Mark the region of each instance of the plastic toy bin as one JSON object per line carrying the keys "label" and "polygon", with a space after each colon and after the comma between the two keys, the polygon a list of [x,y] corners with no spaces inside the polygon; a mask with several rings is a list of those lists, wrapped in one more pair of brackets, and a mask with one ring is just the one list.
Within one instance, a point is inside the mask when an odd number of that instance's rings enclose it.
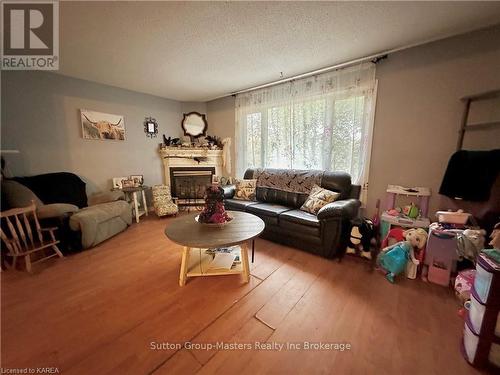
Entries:
{"label": "plastic toy bin", "polygon": [[472,287],[471,294],[471,305],[468,314],[472,329],[480,335],[489,335],[492,331],[496,337],[500,338],[500,312],[498,307],[490,307],[485,305],[480,302],[476,291]]}
{"label": "plastic toy bin", "polygon": [[481,254],[477,257],[476,274],[474,282],[474,288],[478,301],[482,303],[482,304],[500,306],[500,269],[497,269],[498,266],[492,261],[487,258],[485,254]]}
{"label": "plastic toy bin", "polygon": [[447,232],[436,230],[430,230],[427,243],[424,263],[429,266],[428,273],[428,280],[436,284],[444,286],[448,286],[450,281],[451,273],[456,270],[456,263],[458,258],[456,249],[457,245],[455,233]]}
{"label": "plastic toy bin", "polygon": [[483,367],[486,362],[489,362],[490,366],[494,366],[500,369],[500,342],[494,342],[486,340],[477,335],[471,328],[469,320],[466,320],[466,323],[464,327],[463,346],[465,359],[470,363],[474,365]]}

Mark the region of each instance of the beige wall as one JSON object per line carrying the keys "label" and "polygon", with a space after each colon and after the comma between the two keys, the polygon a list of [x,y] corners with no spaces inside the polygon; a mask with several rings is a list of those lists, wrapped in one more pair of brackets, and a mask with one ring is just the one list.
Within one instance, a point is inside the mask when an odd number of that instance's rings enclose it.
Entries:
{"label": "beige wall", "polygon": [[[161,161],[157,153],[157,149],[164,133],[176,137],[181,135],[182,104],[174,101],[45,72],[13,71],[2,71],[2,114],[1,119],[2,149],[19,149],[21,154],[5,155],[11,171],[16,175],[25,175],[61,171],[69,171],[80,175],[87,183],[88,193],[111,188],[111,177],[143,174],[147,185],[161,183],[163,179]],[[81,108],[103,112],[123,115],[125,119],[125,141],[113,141],[83,140],[79,112]],[[147,138],[143,129],[143,120],[149,116],[156,118],[159,124],[159,134],[157,138]]]}
{"label": "beige wall", "polygon": [[[438,190],[450,156],[455,150],[463,108],[460,98],[472,94],[500,88],[500,26],[396,53],[377,66],[377,77],[379,81],[369,185],[368,212],[373,212],[376,198],[384,198],[386,186],[390,183],[414,186],[426,186],[432,188],[430,211],[434,212],[438,207],[439,197]],[[468,138],[464,145],[473,148],[480,144],[492,147],[500,147],[500,132],[479,132],[474,135],[476,139],[474,147]]]}
{"label": "beige wall", "polygon": [[[412,186],[426,186],[431,188],[433,195],[430,206],[431,212],[437,210],[439,201],[437,192],[449,158],[455,149],[462,110],[461,97],[471,94],[500,88],[500,26],[490,29],[448,39],[396,53],[377,65],[378,92],[370,175],[367,214],[371,216],[375,208],[375,202],[379,197],[384,202],[387,184],[398,184]],[[228,97],[207,103],[208,118],[220,135],[234,137],[234,98]],[[490,147],[500,147],[500,133],[477,133],[466,140],[465,145],[475,149],[479,145]]]}
{"label": "beige wall", "polygon": [[209,134],[214,134],[222,138],[222,139],[228,137],[232,139],[231,152],[231,157],[232,161],[231,166],[232,171],[231,175],[234,176],[235,172],[235,167],[236,161],[235,157],[234,136],[235,114],[235,102],[234,97],[230,96],[213,101],[207,103],[207,116],[209,127]]}
{"label": "beige wall", "polygon": [[182,101],[181,106],[182,113],[197,112],[202,114],[206,114],[207,112],[207,103],[203,102],[183,102]]}

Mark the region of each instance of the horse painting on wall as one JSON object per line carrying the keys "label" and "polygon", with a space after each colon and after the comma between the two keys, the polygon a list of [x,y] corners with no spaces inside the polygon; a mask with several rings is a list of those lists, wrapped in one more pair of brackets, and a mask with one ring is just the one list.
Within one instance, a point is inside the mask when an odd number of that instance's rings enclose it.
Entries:
{"label": "horse painting on wall", "polygon": [[83,109],[79,112],[81,113],[82,131],[84,139],[105,140],[125,140],[125,129],[124,116],[102,113]]}

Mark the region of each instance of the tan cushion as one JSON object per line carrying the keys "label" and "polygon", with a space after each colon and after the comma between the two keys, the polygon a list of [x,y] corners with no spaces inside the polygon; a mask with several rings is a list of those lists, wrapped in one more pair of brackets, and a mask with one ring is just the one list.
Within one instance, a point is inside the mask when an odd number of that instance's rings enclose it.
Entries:
{"label": "tan cushion", "polygon": [[94,246],[103,241],[111,237],[125,229],[132,221],[132,210],[130,204],[122,200],[110,202],[87,207],[80,210],[76,214],[71,215],[69,224],[71,229],[75,231],[81,231],[82,237],[82,244],[83,248],[88,248]]}
{"label": "tan cushion", "polygon": [[119,200],[125,200],[125,196],[122,190],[114,190],[112,191],[106,192],[96,193],[91,196],[88,201],[88,205],[91,206],[104,203],[113,202]]}
{"label": "tan cushion", "polygon": [[10,207],[15,208],[22,207],[26,207],[31,205],[32,201],[34,201],[36,206],[38,207],[43,205],[43,203],[30,189],[23,185],[15,181],[11,180],[2,180],[2,194],[4,194],[7,203]]}
{"label": "tan cushion", "polygon": [[327,204],[332,202],[336,200],[340,195],[340,193],[335,192],[322,188],[318,185],[314,185],[312,189],[308,198],[300,208],[302,210],[316,215],[321,208]]}
{"label": "tan cushion", "polygon": [[75,205],[63,203],[57,203],[51,204],[43,205],[37,208],[37,215],[39,219],[51,218],[63,216],[64,214],[77,212],[80,209]]}
{"label": "tan cushion", "polygon": [[255,200],[255,195],[257,179],[246,179],[240,180],[236,179],[235,182],[235,194],[233,199],[246,200]]}

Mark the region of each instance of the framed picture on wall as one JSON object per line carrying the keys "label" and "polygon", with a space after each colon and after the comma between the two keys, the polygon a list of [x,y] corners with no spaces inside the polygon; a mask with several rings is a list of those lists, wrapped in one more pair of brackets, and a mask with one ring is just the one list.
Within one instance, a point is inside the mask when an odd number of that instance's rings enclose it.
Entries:
{"label": "framed picture on wall", "polygon": [[137,187],[142,186],[144,182],[144,178],[143,175],[131,175],[129,178],[129,179],[134,181],[134,185]]}
{"label": "framed picture on wall", "polygon": [[132,188],[136,187],[134,180],[130,179],[131,178],[127,178],[123,180],[122,181],[122,188]]}
{"label": "framed picture on wall", "polygon": [[224,186],[232,184],[232,178],[223,176],[212,175],[212,184],[218,184],[222,186]]}
{"label": "framed picture on wall", "polygon": [[80,110],[82,129],[82,134],[84,139],[101,140],[125,140],[125,132],[124,117],[120,115],[115,115],[82,109]]}
{"label": "framed picture on wall", "polygon": [[113,187],[113,189],[122,189],[123,187],[123,181],[129,179],[126,177],[116,177],[112,179]]}

